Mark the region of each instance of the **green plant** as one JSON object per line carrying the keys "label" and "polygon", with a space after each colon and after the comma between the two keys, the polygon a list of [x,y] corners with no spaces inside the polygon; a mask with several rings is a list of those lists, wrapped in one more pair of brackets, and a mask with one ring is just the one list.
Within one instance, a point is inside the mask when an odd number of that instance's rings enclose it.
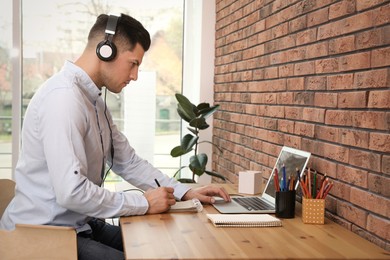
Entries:
{"label": "green plant", "polygon": [[189,165],[181,167],[174,175],[176,177],[179,172],[184,168],[189,167],[192,173],[192,179],[186,178],[178,178],[179,182],[195,183],[195,176],[200,176],[204,173],[225,180],[225,177],[217,173],[205,169],[208,161],[208,156],[204,153],[198,153],[199,143],[209,143],[217,148],[221,152],[223,151],[217,146],[211,142],[207,141],[199,141],[199,132],[208,128],[209,126],[205,120],[212,115],[219,107],[219,105],[210,106],[210,103],[201,103],[196,106],[189,101],[183,94],[176,94],[175,96],[178,102],[177,111],[181,119],[189,123],[187,128],[190,132],[183,137],[180,145],[173,148],[170,153],[172,157],[178,157],[194,150],[194,154],[190,158]]}

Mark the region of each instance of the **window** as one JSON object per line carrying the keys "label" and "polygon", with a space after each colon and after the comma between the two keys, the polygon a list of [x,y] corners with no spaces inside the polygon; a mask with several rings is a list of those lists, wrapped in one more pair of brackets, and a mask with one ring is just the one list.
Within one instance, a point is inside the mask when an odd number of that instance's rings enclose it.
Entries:
{"label": "window", "polygon": [[[54,0],[21,1],[3,0],[0,12],[0,100],[0,178],[10,178],[18,157],[20,138],[19,132],[24,112],[31,98],[39,86],[49,77],[63,66],[65,60],[75,60],[83,50],[89,28],[95,20],[98,13],[126,13],[140,20],[151,34],[153,46],[145,55],[138,81],[128,87],[119,95],[108,94],[107,101],[116,123],[125,134],[129,136],[130,140],[139,153],[167,174],[172,175],[181,165],[180,159],[169,156],[171,148],[180,143],[181,123],[176,111],[176,101],[173,94],[181,91],[195,103],[202,101],[212,103],[213,91],[215,0],[147,0],[143,1],[129,0],[125,1],[117,0]],[[153,136],[148,144],[135,142],[137,136],[147,132]],[[146,131],[141,112],[150,117]],[[135,103],[142,98],[147,101],[144,108],[140,109],[141,105]],[[188,158],[182,158],[183,165],[188,165]],[[22,35],[24,44],[19,44]],[[21,15],[23,24],[17,19]],[[186,61],[182,58],[183,48]],[[184,18],[187,22],[184,28]]]}
{"label": "window", "polygon": [[12,87],[11,78],[12,68],[11,62],[12,48],[12,1],[2,1],[2,8],[0,8],[0,34],[2,35],[0,38],[0,178],[11,178],[12,172],[11,173],[12,165]]}
{"label": "window", "polygon": [[[23,72],[22,81],[22,99],[21,106],[23,115],[31,98],[42,83],[52,75],[61,69],[65,60],[75,61],[82,52],[86,44],[88,33],[98,14],[103,13],[126,13],[138,19],[150,32],[152,39],[152,47],[145,55],[143,63],[140,68],[139,78],[137,82],[133,82],[119,95],[107,93],[107,103],[110,108],[115,122],[118,126],[129,138],[131,143],[140,155],[168,174],[174,173],[179,166],[179,160],[171,158],[169,154],[172,144],[180,142],[180,121],[176,113],[169,113],[167,117],[160,117],[160,110],[176,111],[176,104],[174,94],[181,91],[182,85],[182,64],[183,12],[184,4],[183,0],[173,0],[165,1],[155,0],[137,1],[133,0],[123,1],[84,0],[80,1],[68,0],[60,0],[56,1],[48,0],[22,1],[21,13],[23,18],[22,28],[12,27],[12,9],[13,1],[7,0],[5,5],[1,5],[0,28],[2,35],[0,42],[0,97],[1,101],[0,110],[0,178],[11,178],[12,163],[11,116],[12,94],[10,75],[10,59],[12,44],[12,30],[17,33],[22,32],[23,38],[22,67]],[[150,135],[142,142],[137,144],[138,137],[145,134]]]}

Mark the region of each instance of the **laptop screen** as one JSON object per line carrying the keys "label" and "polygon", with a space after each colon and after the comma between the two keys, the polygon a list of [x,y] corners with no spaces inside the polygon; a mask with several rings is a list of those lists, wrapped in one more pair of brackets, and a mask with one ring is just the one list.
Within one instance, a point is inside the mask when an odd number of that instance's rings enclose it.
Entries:
{"label": "laptop screen", "polygon": [[[297,179],[297,168],[301,177],[303,174],[311,154],[307,152],[284,146],[281,151],[278,157],[269,179],[266,186],[262,196],[266,199],[274,203],[275,199],[275,189],[274,178],[275,168],[277,168],[280,180],[282,174],[282,168],[284,164],[286,171],[286,176],[295,176],[295,179]],[[294,189],[296,189],[298,185],[298,181]]]}

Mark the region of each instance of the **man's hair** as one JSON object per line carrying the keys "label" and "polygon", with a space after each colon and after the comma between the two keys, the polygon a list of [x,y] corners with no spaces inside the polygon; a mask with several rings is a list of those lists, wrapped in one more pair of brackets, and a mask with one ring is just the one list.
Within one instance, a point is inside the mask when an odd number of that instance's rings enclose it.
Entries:
{"label": "man's hair", "polygon": [[[145,52],[149,49],[151,42],[150,36],[148,32],[139,21],[128,15],[122,14],[118,20],[116,30],[113,41],[118,48],[118,51],[123,50],[132,50],[138,42],[143,48]],[[108,20],[109,15],[104,14],[99,15],[88,36],[88,43],[95,42],[95,40],[99,40],[103,41]]]}

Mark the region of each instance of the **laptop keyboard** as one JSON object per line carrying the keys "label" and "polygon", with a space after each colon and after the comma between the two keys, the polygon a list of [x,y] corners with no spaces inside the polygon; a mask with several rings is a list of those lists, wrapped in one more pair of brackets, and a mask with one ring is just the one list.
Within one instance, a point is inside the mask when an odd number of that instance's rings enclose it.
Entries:
{"label": "laptop keyboard", "polygon": [[250,211],[255,210],[274,210],[275,208],[264,201],[257,197],[244,197],[242,198],[232,198],[232,200],[233,200],[245,208]]}

